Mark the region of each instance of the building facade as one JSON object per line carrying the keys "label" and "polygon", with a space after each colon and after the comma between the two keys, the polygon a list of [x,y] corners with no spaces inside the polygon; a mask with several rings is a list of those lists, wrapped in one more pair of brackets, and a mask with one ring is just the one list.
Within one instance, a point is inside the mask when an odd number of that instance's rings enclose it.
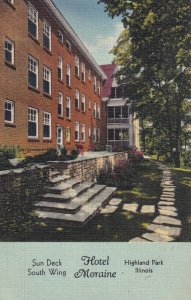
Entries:
{"label": "building facade", "polygon": [[112,145],[114,149],[115,147],[126,148],[130,146],[135,146],[138,148],[140,147],[139,142],[139,121],[136,117],[132,110],[132,105],[130,100],[126,97],[124,87],[119,86],[115,78],[115,74],[118,68],[116,64],[109,64],[107,65],[102,65],[101,67],[104,72],[107,76],[107,79],[104,84],[102,91],[103,111],[102,116],[103,114],[102,120],[104,120],[103,124],[107,124],[104,129],[102,126],[102,130],[105,142],[108,145]]}
{"label": "building facade", "polygon": [[19,145],[25,155],[33,154],[50,148],[65,147],[70,150],[79,145],[83,145],[84,150],[88,150],[92,144],[100,144],[102,115],[101,108],[102,104],[101,97],[101,89],[103,82],[107,78],[104,72],[98,65],[66,20],[51,0],[28,1],[22,0],[3,0],[0,4],[0,15],[1,19],[0,34],[0,145]]}

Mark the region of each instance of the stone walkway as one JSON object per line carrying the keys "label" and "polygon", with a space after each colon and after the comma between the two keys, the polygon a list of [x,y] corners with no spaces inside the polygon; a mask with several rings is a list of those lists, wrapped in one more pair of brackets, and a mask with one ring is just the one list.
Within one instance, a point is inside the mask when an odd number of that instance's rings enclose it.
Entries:
{"label": "stone walkway", "polygon": [[[126,203],[122,205],[122,209],[124,211],[136,214],[137,213],[152,215],[156,215],[152,222],[147,228],[147,232],[146,232],[140,236],[133,238],[128,242],[171,242],[176,240],[180,236],[181,232],[181,221],[178,217],[178,211],[175,205],[175,195],[176,187],[172,179],[172,174],[170,170],[164,165],[160,163],[157,163],[160,170],[162,170],[162,177],[160,186],[162,187],[162,193],[156,205],[142,205],[140,208],[140,205],[136,203]],[[106,207],[101,210],[101,214],[113,214],[118,208],[120,204],[122,204],[122,200],[117,198],[113,198]]]}
{"label": "stone walkway", "polygon": [[[175,206],[175,193],[176,187],[173,182],[172,178],[172,174],[170,170],[164,165],[158,162],[158,166],[163,172],[162,180],[161,181],[162,193],[160,197],[160,201],[157,203],[157,207],[154,205],[144,205],[141,210],[141,213],[149,213],[147,214],[155,213],[157,209],[158,214],[147,228],[147,232],[142,235],[143,236],[133,238],[128,242],[171,242],[176,240],[180,236],[181,232],[181,221],[178,217],[178,212]],[[123,209],[132,212],[136,212],[135,208],[136,204],[124,204]]]}

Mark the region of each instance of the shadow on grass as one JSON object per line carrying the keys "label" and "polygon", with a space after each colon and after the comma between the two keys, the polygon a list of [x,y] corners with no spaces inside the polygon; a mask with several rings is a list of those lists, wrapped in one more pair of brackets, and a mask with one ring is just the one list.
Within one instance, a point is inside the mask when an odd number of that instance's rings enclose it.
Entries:
{"label": "shadow on grass", "polygon": [[191,169],[183,168],[180,169],[172,168],[174,180],[177,186],[176,195],[176,206],[178,209],[179,213],[182,223],[182,233],[180,239],[180,241],[185,242],[190,242],[191,240]]}

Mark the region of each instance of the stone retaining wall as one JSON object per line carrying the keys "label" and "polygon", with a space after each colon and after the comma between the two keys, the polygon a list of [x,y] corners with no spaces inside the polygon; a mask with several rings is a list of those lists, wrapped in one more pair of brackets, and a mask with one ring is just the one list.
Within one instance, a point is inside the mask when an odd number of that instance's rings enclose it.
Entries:
{"label": "stone retaining wall", "polygon": [[82,156],[76,160],[72,161],[62,162],[52,162],[51,164],[54,168],[59,170],[65,174],[65,175],[69,175],[73,177],[73,178],[77,178],[83,180],[88,180],[93,181],[96,177],[99,172],[100,169],[109,165],[114,166],[117,161],[128,158],[128,154],[126,153],[121,152],[119,153],[109,153],[99,157],[89,158],[83,158],[83,156]]}

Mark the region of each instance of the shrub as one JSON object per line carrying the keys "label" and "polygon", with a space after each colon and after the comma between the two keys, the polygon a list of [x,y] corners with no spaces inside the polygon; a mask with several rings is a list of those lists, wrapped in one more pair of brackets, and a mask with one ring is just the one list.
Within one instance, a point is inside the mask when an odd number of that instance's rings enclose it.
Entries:
{"label": "shrub", "polygon": [[182,156],[184,165],[186,166],[190,166],[191,164],[191,151],[185,151]]}
{"label": "shrub", "polygon": [[134,166],[138,164],[142,161],[144,157],[143,155],[143,151],[135,149],[132,149],[128,151],[128,156],[130,160],[131,160],[134,165]]}
{"label": "shrub", "polygon": [[60,157],[59,155],[60,160],[64,161],[65,159],[66,161],[66,158],[68,150],[64,147],[62,149],[61,147],[60,153]]}
{"label": "shrub", "polygon": [[78,149],[74,148],[76,149],[72,149],[71,152],[72,158],[74,159],[78,157]]}
{"label": "shrub", "polygon": [[13,159],[19,156],[20,152],[20,147],[18,146],[9,146],[3,145],[5,146],[0,146],[0,158],[5,159]]}
{"label": "shrub", "polygon": [[117,162],[112,170],[111,166],[107,167],[101,169],[97,177],[97,182],[101,184],[104,184],[110,186],[115,186],[121,189],[129,188],[132,187],[132,181],[134,173],[133,172],[131,161],[127,159],[128,160],[121,160]]}

